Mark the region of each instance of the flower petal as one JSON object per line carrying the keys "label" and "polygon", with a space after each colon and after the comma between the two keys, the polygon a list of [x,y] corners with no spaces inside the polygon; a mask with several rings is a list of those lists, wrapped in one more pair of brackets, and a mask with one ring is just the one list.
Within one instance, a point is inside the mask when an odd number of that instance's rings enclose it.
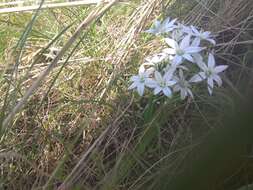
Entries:
{"label": "flower petal", "polygon": [[154,22],[154,26],[155,28],[159,28],[161,24],[161,22],[159,20],[155,20]]}
{"label": "flower petal", "polygon": [[174,25],[174,24],[177,20],[178,19],[173,19],[170,23],[170,25]]}
{"label": "flower petal", "polygon": [[217,74],[218,73],[222,72],[228,68],[228,66],[226,65],[221,65],[216,67],[215,66],[214,70]]}
{"label": "flower petal", "polygon": [[173,64],[178,65],[182,63],[182,56],[177,55],[174,57]]}
{"label": "flower petal", "polygon": [[209,87],[208,86],[208,91],[211,96],[212,94],[213,89]]}
{"label": "flower petal", "polygon": [[184,75],[182,69],[179,70],[179,75],[180,79],[184,79]]}
{"label": "flower petal", "polygon": [[188,88],[187,90],[188,94],[192,97],[190,98],[194,98],[192,91]]}
{"label": "flower petal", "polygon": [[221,78],[217,75],[213,75],[213,79],[215,80],[218,85],[218,86],[222,86],[222,82]]}
{"label": "flower petal", "polygon": [[173,91],[176,92],[180,91],[181,89],[180,85],[176,85],[173,87]]}
{"label": "flower petal", "polygon": [[156,30],[152,28],[150,29],[144,31],[144,32],[152,34],[156,34]]}
{"label": "flower petal", "polygon": [[163,78],[161,74],[159,73],[161,72],[155,71],[155,75],[154,73],[155,77],[155,79],[158,83],[159,82],[163,81]]}
{"label": "flower petal", "polygon": [[167,54],[172,55],[176,54],[176,50],[171,48],[167,48],[162,51]]}
{"label": "flower petal", "polygon": [[208,37],[212,34],[211,33],[210,31],[206,31],[202,33],[204,34],[203,35]]}
{"label": "flower petal", "polygon": [[130,81],[134,81],[132,82],[136,81],[139,81],[140,79],[140,77],[135,75],[134,77],[133,75],[130,79]]}
{"label": "flower petal", "polygon": [[163,87],[163,92],[165,96],[170,97],[172,96],[172,92],[170,88],[166,87],[164,89]]}
{"label": "flower petal", "polygon": [[136,88],[137,84],[136,86],[136,83],[132,83],[128,88],[128,90],[132,90],[132,89]]}
{"label": "flower petal", "polygon": [[213,55],[214,54],[209,53],[208,60],[208,66],[209,68],[213,68],[215,65],[215,59]]}
{"label": "flower petal", "polygon": [[203,62],[203,57],[198,53],[196,53],[192,55],[196,63]]}
{"label": "flower petal", "polygon": [[145,73],[145,69],[144,65],[141,65],[139,68],[139,73],[138,71],[139,75],[141,75]]}
{"label": "flower petal", "polygon": [[199,72],[200,77],[204,80],[206,79],[206,75],[205,72]]}
{"label": "flower petal", "polygon": [[184,100],[185,99],[187,95],[187,91],[184,89],[183,88],[180,92],[181,101],[182,100]]}
{"label": "flower petal", "polygon": [[183,24],[182,29],[182,31],[187,34],[192,35],[192,31],[190,27],[188,26],[184,26]]}
{"label": "flower petal", "polygon": [[192,62],[194,62],[194,60],[190,54],[184,54],[183,57],[189,61]]}
{"label": "flower petal", "polygon": [[154,95],[155,95],[159,94],[162,89],[161,87],[157,86],[154,90]]}
{"label": "flower petal", "polygon": [[157,86],[157,82],[154,80],[150,78],[149,78],[145,80],[145,85],[150,88],[155,88]]}
{"label": "flower petal", "polygon": [[166,85],[168,86],[172,86],[176,84],[178,82],[171,80],[170,81],[166,81]]}
{"label": "flower petal", "polygon": [[[203,61],[203,59],[201,55],[199,54],[194,54],[194,59],[196,63],[201,70],[205,71],[209,68],[207,66]],[[198,55],[200,56],[197,56]]]}
{"label": "flower petal", "polygon": [[211,44],[216,45],[216,41],[214,39],[208,38],[209,39],[205,39],[211,43]]}
{"label": "flower petal", "polygon": [[145,87],[144,88],[144,84],[139,84],[137,87],[137,91],[140,96],[143,96]]}
{"label": "flower petal", "polygon": [[165,79],[163,80],[171,80],[171,78],[172,78],[175,71],[175,69],[173,69],[173,67],[165,73],[163,78]]}
{"label": "flower petal", "polygon": [[200,38],[197,37],[195,38],[194,39],[192,42],[191,46],[196,47],[198,47],[199,46],[201,41]]}
{"label": "flower petal", "polygon": [[186,51],[184,52],[191,53],[197,53],[203,50],[204,49],[206,48],[200,47],[188,47],[184,49]]}
{"label": "flower petal", "polygon": [[188,35],[187,36],[183,38],[182,42],[180,44],[180,49],[184,49],[188,47],[189,47],[190,43],[190,39],[191,37],[192,36]]}
{"label": "flower petal", "polygon": [[169,38],[165,38],[165,42],[172,48],[174,49],[178,49],[178,43],[174,40]]}
{"label": "flower petal", "polygon": [[197,35],[201,34],[200,33],[196,28],[197,27],[191,26],[191,30]]}
{"label": "flower petal", "polygon": [[205,73],[203,72],[199,72],[199,73],[193,76],[189,81],[190,82],[198,82],[202,81],[206,79]]}
{"label": "flower petal", "polygon": [[212,88],[214,87],[213,78],[212,77],[208,77],[207,80],[208,86]]}
{"label": "flower petal", "polygon": [[147,69],[145,73],[147,77],[148,77],[155,72],[155,67],[151,67]]}

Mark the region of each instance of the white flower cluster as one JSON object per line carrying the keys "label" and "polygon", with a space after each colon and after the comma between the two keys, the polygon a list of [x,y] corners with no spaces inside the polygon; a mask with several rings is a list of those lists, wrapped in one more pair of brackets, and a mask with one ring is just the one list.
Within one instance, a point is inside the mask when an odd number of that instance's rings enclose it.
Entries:
{"label": "white flower cluster", "polygon": [[223,65],[216,66],[214,57],[209,48],[216,44],[211,33],[207,31],[199,30],[193,26],[188,26],[178,23],[176,19],[172,20],[169,17],[162,22],[158,21],[154,21],[154,26],[145,32],[163,37],[165,43],[168,46],[159,53],[145,59],[145,62],[140,66],[138,75],[132,76],[130,80],[132,83],[129,88],[130,90],[135,88],[140,96],[144,95],[145,88],[152,89],[155,95],[162,94],[171,98],[173,93],[180,92],[181,99],[185,99],[188,95],[193,98],[192,85],[203,81],[207,81],[207,86],[209,94],[211,95],[214,87],[214,81],[220,86],[223,84],[219,74],[229,66]]}

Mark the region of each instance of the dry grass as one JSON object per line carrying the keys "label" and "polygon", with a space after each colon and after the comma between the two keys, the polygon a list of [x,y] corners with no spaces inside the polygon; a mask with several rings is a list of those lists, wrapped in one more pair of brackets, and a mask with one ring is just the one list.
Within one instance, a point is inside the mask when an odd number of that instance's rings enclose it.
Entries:
{"label": "dry grass", "polygon": [[[110,1],[92,0],[82,0],[82,1],[64,2],[55,3],[53,2],[46,2],[40,7],[39,3],[37,3],[37,5],[23,6],[24,2],[12,2],[1,4],[0,3],[0,7],[3,6],[18,5],[15,7],[9,7],[5,8],[5,7],[0,9],[0,14],[10,13],[21,12],[33,11],[38,9],[39,8],[43,10],[44,9],[63,8],[65,7],[80,6],[90,5],[102,3],[107,3]],[[36,2],[34,3],[36,4]]]}
{"label": "dry grass", "polygon": [[55,57],[47,67],[38,77],[33,83],[32,85],[27,91],[17,105],[13,108],[11,113],[7,116],[3,122],[2,127],[3,131],[11,121],[15,115],[22,107],[27,101],[29,97],[33,94],[40,85],[41,83],[55,66],[68,50],[81,34],[81,32],[89,26],[92,22],[100,17],[118,1],[114,0],[100,10],[98,9],[93,12],[86,18],[84,20],[77,28],[76,30],[71,37],[66,43],[60,50]]}

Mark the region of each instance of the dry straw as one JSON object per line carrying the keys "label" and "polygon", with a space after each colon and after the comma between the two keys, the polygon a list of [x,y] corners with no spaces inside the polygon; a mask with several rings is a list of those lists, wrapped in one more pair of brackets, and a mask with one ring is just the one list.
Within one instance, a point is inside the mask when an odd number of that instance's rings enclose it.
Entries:
{"label": "dry straw", "polygon": [[[135,43],[136,38],[140,33],[145,25],[147,20],[149,19],[155,8],[161,5],[162,0],[152,0],[148,1],[144,1],[138,9],[130,16],[129,23],[126,25],[128,30],[125,35],[121,39],[115,49],[112,58],[112,65],[116,65],[108,80],[106,86],[100,95],[99,99],[100,101],[105,99],[107,94],[115,79],[124,69],[124,64],[127,58],[130,53],[131,48]],[[117,130],[117,122],[124,114],[128,109],[132,103],[133,99],[130,102],[118,117],[114,120],[113,124],[109,125],[100,135],[96,140],[85,153],[84,153],[79,161],[67,177],[59,188],[59,190],[64,190],[69,189],[74,186],[74,185],[80,178],[85,170],[86,165],[87,167],[87,162],[92,151],[98,147],[101,143],[108,133],[113,134],[113,131]]]}
{"label": "dry straw", "polygon": [[38,89],[42,82],[57,64],[64,55],[69,49],[71,46],[78,38],[84,29],[85,29],[92,23],[99,18],[115,4],[119,0],[112,0],[112,1],[101,8],[96,9],[92,12],[91,12],[89,16],[84,19],[84,20],[78,27],[71,37],[63,47],[58,54],[47,67],[39,76],[33,83],[32,85],[26,92],[22,98],[12,110],[9,114],[4,120],[2,126],[4,130],[12,120],[16,114],[17,113],[19,112],[26,103],[30,96]]}
{"label": "dry straw", "polygon": [[[87,5],[110,2],[107,0],[81,0],[79,1],[68,2],[58,3],[51,3],[43,4],[41,7],[41,9],[46,9],[59,8],[76,6]],[[22,3],[21,6],[16,7],[12,7],[4,8],[0,9],[0,14],[7,13],[20,12],[37,10],[38,9],[40,5],[22,6]],[[20,5],[20,3],[19,1],[15,1],[15,2],[4,3],[0,4],[0,8],[2,6],[16,5]]]}

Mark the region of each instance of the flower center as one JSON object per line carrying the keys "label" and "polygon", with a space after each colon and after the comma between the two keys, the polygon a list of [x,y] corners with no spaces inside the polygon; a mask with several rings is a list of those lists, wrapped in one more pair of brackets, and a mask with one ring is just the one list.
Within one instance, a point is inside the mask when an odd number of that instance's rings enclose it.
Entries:
{"label": "flower center", "polygon": [[179,80],[179,84],[182,88],[186,87],[186,82],[181,80],[180,82]]}
{"label": "flower center", "polygon": [[207,77],[210,77],[212,74],[213,73],[211,69],[208,69],[208,71],[207,69],[205,73]]}
{"label": "flower center", "polygon": [[179,40],[182,35],[183,35],[181,30],[177,29],[172,33],[173,38],[177,41],[178,40]]}
{"label": "flower center", "polygon": [[177,49],[176,52],[177,55],[181,56],[185,54],[184,50],[180,49]]}
{"label": "flower center", "polygon": [[145,77],[144,76],[140,76],[140,82],[143,83],[145,82]]}
{"label": "flower center", "polygon": [[166,85],[165,81],[161,81],[159,84],[161,88],[162,86],[162,88],[166,87]]}
{"label": "flower center", "polygon": [[178,81],[179,86],[182,88],[188,88],[189,87],[189,83],[185,80],[182,80]]}
{"label": "flower center", "polygon": [[200,34],[199,36],[201,40],[204,40],[206,37],[205,38],[204,34]]}

